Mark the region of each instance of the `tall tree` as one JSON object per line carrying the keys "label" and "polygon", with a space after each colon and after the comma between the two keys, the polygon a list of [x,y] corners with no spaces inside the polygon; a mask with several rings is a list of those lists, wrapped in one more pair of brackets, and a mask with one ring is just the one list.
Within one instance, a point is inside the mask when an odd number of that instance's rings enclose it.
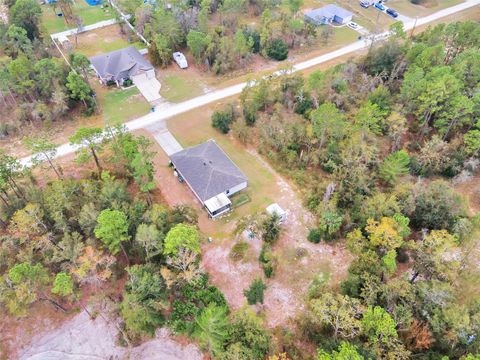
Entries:
{"label": "tall tree", "polygon": [[63,178],[58,168],[53,164],[53,160],[56,156],[57,152],[57,148],[56,145],[48,141],[46,138],[39,137],[37,138],[29,138],[25,140],[26,145],[33,153],[32,162],[33,160],[34,165],[38,165],[46,161],[48,162],[51,168],[55,173],[59,179]]}
{"label": "tall tree", "polygon": [[190,225],[180,224],[176,224],[167,234],[165,240],[163,253],[166,255],[171,255],[176,256],[181,248],[185,248],[190,250],[196,253],[200,253],[200,249],[199,236],[196,227]]}
{"label": "tall tree", "polygon": [[223,347],[227,339],[227,333],[228,321],[226,313],[226,308],[211,303],[195,318],[195,326],[193,334],[193,337],[199,341],[200,345],[206,349],[214,355],[217,355],[223,352]]}
{"label": "tall tree", "polygon": [[89,86],[80,75],[75,72],[71,71],[67,76],[67,80],[66,87],[70,92],[70,96],[72,99],[82,101],[86,109],[88,108],[87,100],[91,100],[92,96],[91,93],[93,92]]}
{"label": "tall tree", "polygon": [[117,210],[105,209],[99,215],[97,219],[97,225],[94,230],[95,236],[101,240],[107,247],[113,255],[117,254],[121,248],[127,260],[129,259],[122,243],[131,239],[128,233],[129,224],[127,216],[121,211]]}
{"label": "tall tree", "polygon": [[91,155],[94,160],[98,170],[100,176],[102,169],[99,160],[98,156],[98,152],[103,151],[103,130],[100,128],[78,128],[75,134],[69,137],[70,144],[81,146],[78,150],[78,162],[87,162]]}
{"label": "tall tree", "polygon": [[37,1],[33,0],[17,0],[10,10],[11,23],[20,27],[24,28],[27,32],[28,37],[32,40],[40,36],[39,26],[42,13],[40,6]]}

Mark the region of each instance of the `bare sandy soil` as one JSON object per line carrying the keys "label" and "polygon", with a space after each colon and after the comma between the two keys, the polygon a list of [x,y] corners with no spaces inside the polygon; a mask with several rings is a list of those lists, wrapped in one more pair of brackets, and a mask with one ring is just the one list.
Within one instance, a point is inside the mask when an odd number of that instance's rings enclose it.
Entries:
{"label": "bare sandy soil", "polygon": [[184,346],[171,339],[167,329],[158,329],[155,338],[131,349],[118,345],[117,341],[118,335],[115,320],[100,316],[93,319],[84,311],[82,312],[55,329],[45,333],[41,332],[33,338],[29,345],[19,350],[16,358],[23,360],[83,360],[106,359],[127,359],[176,360],[202,360],[203,356],[196,346],[192,344]]}
{"label": "bare sandy soil", "polygon": [[[257,308],[264,311],[267,325],[272,328],[281,325],[286,325],[293,318],[304,310],[304,297],[310,283],[319,272],[327,272],[331,274],[333,284],[345,277],[352,257],[342,245],[314,244],[306,240],[309,228],[314,226],[314,217],[309,211],[305,209],[295,189],[252,149],[248,149],[249,153],[257,157],[274,176],[275,180],[275,185],[279,190],[277,201],[281,207],[288,210],[288,219],[283,225],[283,233],[273,249],[278,259],[278,266],[275,276],[271,279],[264,280],[267,286],[264,303]],[[234,309],[240,309],[246,302],[244,292],[255,278],[260,277],[264,278],[258,259],[263,241],[257,238],[248,239],[245,233],[239,237],[250,244],[249,253],[243,261],[236,262],[229,257],[231,249],[238,239],[230,236],[202,245],[202,265],[209,274],[212,282],[224,293],[229,304]]]}

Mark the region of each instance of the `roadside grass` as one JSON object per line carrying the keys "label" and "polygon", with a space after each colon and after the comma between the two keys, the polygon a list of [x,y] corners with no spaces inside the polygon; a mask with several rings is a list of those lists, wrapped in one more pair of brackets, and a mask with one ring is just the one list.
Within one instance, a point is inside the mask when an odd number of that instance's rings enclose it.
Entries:
{"label": "roadside grass", "polygon": [[412,4],[409,0],[390,0],[387,4],[388,6],[393,8],[403,15],[408,16],[413,18],[417,16],[420,17],[426,16],[433,13],[438,11],[464,2],[464,0],[433,0],[431,6],[424,6]]}
{"label": "roadside grass", "polygon": [[[260,159],[248,152],[244,145],[243,145],[231,137],[221,134],[211,127],[211,114],[221,105],[217,103],[213,105],[203,107],[192,112],[180,115],[168,120],[168,127],[170,131],[180,143],[184,147],[196,145],[209,139],[214,139],[217,143],[228,155],[248,178],[248,187],[241,192],[249,197],[252,201],[247,202],[241,206],[236,208],[227,215],[216,221],[217,224],[222,223],[227,224],[235,221],[246,215],[253,214],[264,211],[267,206],[274,202],[280,192],[279,188],[275,181],[273,174],[264,165]],[[219,232],[228,231],[219,227]],[[221,106],[227,105],[228,99]]]}
{"label": "roadside grass", "polygon": [[202,86],[197,78],[188,72],[182,72],[175,71],[165,74],[160,71],[159,74],[159,79],[162,85],[160,93],[162,97],[171,102],[180,102],[203,94]]}
{"label": "roadside grass", "polygon": [[[86,3],[85,0],[78,0],[71,5],[73,14],[79,16],[82,20],[84,26],[93,24],[105,20],[113,19],[115,17],[115,13],[113,9],[109,7],[103,8],[100,6],[91,6]],[[72,22],[67,24],[63,16],[57,16],[61,11],[58,5],[54,11],[53,6],[47,5],[43,5],[42,10],[42,22],[46,30],[49,34],[64,31],[75,28],[77,26]]]}
{"label": "roadside grass", "polygon": [[138,41],[134,42],[129,41],[120,31],[120,26],[116,24],[103,28],[94,30],[84,33],[78,35],[77,40],[77,46],[75,43],[75,38],[71,35],[70,40],[73,46],[73,51],[84,54],[85,56],[90,57],[96,55],[121,49],[132,45],[141,50],[147,46],[143,43]]}
{"label": "roadside grass", "polygon": [[99,104],[102,110],[103,125],[113,125],[124,122],[145,114],[150,110],[150,105],[144,98],[136,87],[132,87],[124,90],[113,87],[106,88],[100,85],[97,90],[97,95]]}

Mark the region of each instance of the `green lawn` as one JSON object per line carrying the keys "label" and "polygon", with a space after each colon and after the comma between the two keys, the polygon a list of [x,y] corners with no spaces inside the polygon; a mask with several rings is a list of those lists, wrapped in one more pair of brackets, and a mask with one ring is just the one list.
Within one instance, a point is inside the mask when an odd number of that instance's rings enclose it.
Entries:
{"label": "green lawn", "polygon": [[138,89],[134,87],[124,90],[113,87],[99,89],[97,92],[98,99],[102,112],[104,124],[117,124],[145,114],[150,110],[150,106],[143,96],[139,93]]}
{"label": "green lawn", "polygon": [[161,96],[169,101],[174,102],[180,102],[203,94],[201,84],[195,79],[195,75],[192,75],[186,72],[181,73],[177,71],[176,73],[163,76],[159,79],[162,84],[162,87],[160,92]]}
{"label": "green lawn", "polygon": [[[115,16],[114,10],[109,7],[102,9],[101,6],[90,6],[83,0],[78,0],[72,4],[72,10],[73,14],[79,16],[83,21],[84,26],[93,24],[97,22],[114,18]],[[55,14],[62,12],[59,7],[54,8],[50,5],[43,5],[42,8],[43,13],[42,16],[42,22],[45,29],[49,34],[68,30],[77,27],[74,23],[67,24],[63,16],[61,18]]]}
{"label": "green lawn", "polygon": [[412,4],[409,0],[390,0],[387,5],[397,10],[401,14],[412,17],[420,17],[429,15],[442,9],[450,7],[464,2],[464,0],[433,0],[430,6],[426,7]]}

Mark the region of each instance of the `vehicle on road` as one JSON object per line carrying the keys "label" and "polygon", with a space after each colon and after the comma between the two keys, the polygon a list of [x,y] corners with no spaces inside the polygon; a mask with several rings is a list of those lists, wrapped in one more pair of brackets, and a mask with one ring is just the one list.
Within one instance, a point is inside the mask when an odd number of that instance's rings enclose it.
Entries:
{"label": "vehicle on road", "polygon": [[354,30],[355,30],[359,29],[359,25],[357,23],[353,22],[350,22],[346,25],[350,28]]}
{"label": "vehicle on road", "polygon": [[389,8],[386,11],[386,13],[394,18],[397,18],[399,14],[398,13],[396,10]]}
{"label": "vehicle on road", "polygon": [[372,1],[370,0],[360,0],[360,6],[365,7],[363,8],[368,8],[372,5]]}
{"label": "vehicle on road", "polygon": [[374,7],[381,11],[385,11],[386,9],[387,8],[380,3],[378,2],[374,4]]}

